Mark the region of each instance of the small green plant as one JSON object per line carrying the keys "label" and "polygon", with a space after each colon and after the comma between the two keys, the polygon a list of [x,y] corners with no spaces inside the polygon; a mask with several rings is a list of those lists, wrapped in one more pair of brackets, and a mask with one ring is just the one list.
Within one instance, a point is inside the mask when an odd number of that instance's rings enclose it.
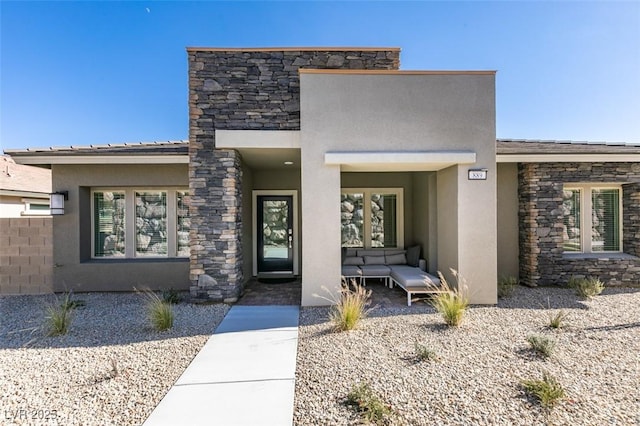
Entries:
{"label": "small green plant", "polygon": [[591,299],[596,296],[600,294],[604,289],[604,285],[602,281],[596,277],[592,277],[582,278],[571,277],[568,283],[569,287],[574,288],[577,295],[585,299]]}
{"label": "small green plant", "polygon": [[558,329],[565,327],[568,319],[569,315],[566,311],[561,310],[553,314],[549,314],[549,328]]}
{"label": "small green plant", "polygon": [[83,300],[77,299],[73,299],[73,293],[74,292],[70,291],[66,293],[65,292],[64,297],[61,306],[63,309],[67,309],[70,310],[75,309],[79,307],[84,307],[87,303]]}
{"label": "small green plant", "polygon": [[457,288],[451,288],[441,272],[437,271],[441,282],[440,292],[435,295],[431,300],[432,305],[442,316],[446,324],[450,326],[460,326],[469,303],[469,299],[467,293],[467,288],[466,281],[455,269],[450,269],[457,281]]}
{"label": "small green plant", "polygon": [[522,384],[526,392],[530,395],[536,398],[545,409],[550,410],[566,395],[563,387],[556,379],[546,372],[543,372],[543,376],[542,380],[523,380]]}
{"label": "small green plant", "polygon": [[416,342],[414,346],[418,359],[422,361],[438,361],[439,357],[436,352],[425,345]]}
{"label": "small green plant", "polygon": [[512,294],[518,284],[518,278],[511,276],[501,276],[498,281],[497,294],[499,298],[503,298],[508,297]]}
{"label": "small green plant", "polygon": [[346,404],[355,408],[363,417],[367,421],[376,424],[384,424],[388,419],[392,412],[390,406],[383,403],[383,402],[372,390],[369,385],[365,383],[361,383],[352,389],[347,396]]}
{"label": "small green plant", "polygon": [[72,299],[72,291],[66,292],[65,291],[61,303],[56,296],[56,302],[60,302],[46,306],[45,323],[45,327],[48,336],[58,336],[67,334],[73,318],[73,310],[78,307],[85,306],[85,302],[81,300],[76,300]]}
{"label": "small green plant", "polygon": [[330,300],[334,303],[329,314],[329,319],[333,324],[336,331],[345,331],[355,329],[359,322],[366,317],[368,311],[367,307],[370,302],[371,290],[367,290],[362,286],[353,281],[349,284],[343,280],[339,300]]}
{"label": "small green plant", "polygon": [[149,320],[156,331],[162,331],[167,330],[173,327],[174,317],[173,304],[164,302],[156,293],[149,291],[145,292],[147,299],[146,307]]}
{"label": "small green plant", "polygon": [[168,290],[164,290],[162,293],[162,300],[166,303],[177,304],[181,302],[182,301],[182,297],[181,297],[179,292],[173,288],[169,288]]}
{"label": "small green plant", "polygon": [[527,337],[527,341],[530,345],[532,349],[544,357],[547,358],[551,356],[555,347],[555,340],[545,336],[531,335]]}

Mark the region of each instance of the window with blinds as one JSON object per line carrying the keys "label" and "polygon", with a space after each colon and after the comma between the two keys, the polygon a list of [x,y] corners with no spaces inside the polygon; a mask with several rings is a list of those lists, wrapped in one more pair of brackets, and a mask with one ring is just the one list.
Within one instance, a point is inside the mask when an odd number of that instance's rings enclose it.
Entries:
{"label": "window with blinds", "polygon": [[586,184],[576,184],[575,187],[565,187],[563,193],[563,240],[563,247],[565,252],[582,252],[586,253],[599,252],[622,252],[621,241],[622,230],[621,207],[621,187],[615,187]]}
{"label": "window with blinds", "polygon": [[593,251],[620,251],[620,189],[601,189],[593,188],[591,192],[592,206],[592,210],[591,247]]}

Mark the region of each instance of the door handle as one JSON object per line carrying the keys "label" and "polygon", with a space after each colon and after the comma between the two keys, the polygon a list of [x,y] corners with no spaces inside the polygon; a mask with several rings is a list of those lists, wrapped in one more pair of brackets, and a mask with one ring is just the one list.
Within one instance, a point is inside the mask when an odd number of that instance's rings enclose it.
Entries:
{"label": "door handle", "polygon": [[288,238],[289,245],[289,249],[292,249],[292,237],[290,234]]}

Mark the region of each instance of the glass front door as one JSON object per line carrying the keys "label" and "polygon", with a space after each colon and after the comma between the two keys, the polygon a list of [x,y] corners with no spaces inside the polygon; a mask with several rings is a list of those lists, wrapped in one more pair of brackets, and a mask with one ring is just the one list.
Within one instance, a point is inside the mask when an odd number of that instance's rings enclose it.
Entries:
{"label": "glass front door", "polygon": [[257,259],[258,273],[293,273],[293,254],[294,250],[293,225],[293,196],[274,196],[257,196]]}

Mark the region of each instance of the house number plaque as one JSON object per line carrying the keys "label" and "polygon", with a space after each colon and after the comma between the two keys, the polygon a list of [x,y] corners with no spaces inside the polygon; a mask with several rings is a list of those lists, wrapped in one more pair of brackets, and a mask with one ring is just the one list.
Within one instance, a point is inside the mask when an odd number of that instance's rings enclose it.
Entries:
{"label": "house number plaque", "polygon": [[486,180],[487,178],[487,169],[469,169],[468,172],[468,180]]}

